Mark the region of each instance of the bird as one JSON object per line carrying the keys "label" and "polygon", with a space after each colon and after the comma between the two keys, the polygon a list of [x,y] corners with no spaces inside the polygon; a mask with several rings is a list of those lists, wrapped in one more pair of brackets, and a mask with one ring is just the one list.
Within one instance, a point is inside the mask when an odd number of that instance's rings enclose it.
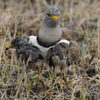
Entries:
{"label": "bird", "polygon": [[54,77],[56,77],[56,68],[58,65],[61,71],[61,79],[64,74],[64,70],[67,65],[67,59],[68,45],[70,44],[64,43],[59,43],[57,44],[53,47],[48,50],[47,55],[47,60],[50,67],[53,67]]}
{"label": "bird", "polygon": [[55,44],[55,46],[49,49],[47,53],[47,57],[48,63],[50,67],[53,67],[54,71],[53,69],[54,75],[55,77],[56,75],[56,70],[55,70],[57,66],[60,68],[61,72],[60,77],[65,79],[65,73],[66,69],[64,68],[69,68],[67,67],[76,62],[77,64],[80,59],[80,47],[78,43],[74,41],[71,40],[70,43],[65,43],[63,42]]}
{"label": "bird", "polygon": [[[36,47],[31,45],[32,44],[28,44],[24,41],[25,40],[19,37],[14,38],[11,42],[11,46],[10,44],[5,50],[7,50],[11,48],[17,49],[16,50],[17,59],[20,60],[21,58],[22,64],[26,66],[26,71],[29,69],[31,69],[35,71],[38,71],[38,75],[36,79],[36,81],[34,85],[36,85],[36,84],[38,81],[41,74],[40,73],[42,72],[44,61],[44,56],[43,58],[42,53],[39,48]],[[44,82],[43,86],[45,84]]]}
{"label": "bird", "polygon": [[68,40],[66,41],[74,40],[74,42],[76,38],[75,34],[76,33],[67,28],[61,26],[59,22],[57,21],[59,21],[60,11],[57,7],[51,7],[47,9],[45,14],[44,19],[42,22],[42,23],[41,27],[38,27],[32,34],[34,35],[29,36],[27,40],[29,44],[31,44],[37,47],[42,51],[44,57],[45,59],[47,55],[47,51],[57,43],[64,39]]}
{"label": "bird", "polygon": [[11,42],[11,46],[10,44],[5,50],[8,50],[10,48],[15,48],[16,50],[17,59],[20,60],[20,56],[21,58],[23,63],[26,63],[24,64],[28,67],[27,68],[31,69],[35,69],[34,70],[38,68],[38,69],[42,67],[39,66],[42,66],[43,62],[43,58],[44,59],[42,55],[42,53],[39,49],[39,48],[36,47],[26,43],[27,42],[23,41],[25,40],[19,37],[14,38]]}

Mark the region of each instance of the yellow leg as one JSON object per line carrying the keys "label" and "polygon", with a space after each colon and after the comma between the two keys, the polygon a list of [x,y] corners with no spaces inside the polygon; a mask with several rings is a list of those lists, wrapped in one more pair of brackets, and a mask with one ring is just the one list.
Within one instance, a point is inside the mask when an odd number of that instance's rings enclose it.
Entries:
{"label": "yellow leg", "polygon": [[64,68],[62,67],[60,67],[61,73],[60,74],[60,78],[63,79],[64,73]]}
{"label": "yellow leg", "polygon": [[43,81],[41,77],[41,73],[43,69],[43,64],[38,71],[38,75],[36,79],[36,82],[33,84],[35,85],[40,81],[44,88],[46,89],[46,85],[44,81]]}
{"label": "yellow leg", "polygon": [[34,83],[35,87],[37,83],[38,83],[40,75],[40,74],[39,72],[37,78],[36,76],[36,81]]}
{"label": "yellow leg", "polygon": [[[38,69],[38,75],[34,84],[35,85],[39,82],[40,76],[41,71],[42,73],[43,66],[40,66],[40,69]],[[38,68],[39,68],[39,67],[38,66]]]}
{"label": "yellow leg", "polygon": [[55,82],[56,74],[55,65],[53,68],[53,75],[51,84],[53,84]]}
{"label": "yellow leg", "polygon": [[41,77],[41,73],[43,69],[43,65],[42,65],[40,70],[39,71],[39,75],[40,81],[44,88],[45,89],[46,89],[46,85],[44,81],[43,81]]}
{"label": "yellow leg", "polygon": [[65,74],[65,70],[63,73],[63,80],[65,81],[67,88],[67,89],[72,91],[72,89],[73,88],[69,87],[68,82],[66,78],[67,78]]}

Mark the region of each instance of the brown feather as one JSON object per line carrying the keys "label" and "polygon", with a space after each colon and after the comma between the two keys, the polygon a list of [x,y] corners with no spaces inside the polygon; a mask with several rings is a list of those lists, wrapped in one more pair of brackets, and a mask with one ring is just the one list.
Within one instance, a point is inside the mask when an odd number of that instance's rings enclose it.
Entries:
{"label": "brown feather", "polygon": [[83,35],[80,34],[69,29],[65,27],[62,27],[62,38],[69,40],[72,40],[79,41],[83,39]]}
{"label": "brown feather", "polygon": [[80,57],[80,48],[79,44],[75,41],[72,41],[71,39],[70,44],[68,50],[68,60],[69,64],[73,64],[71,63],[79,61]]}
{"label": "brown feather", "polygon": [[68,48],[68,44],[64,43],[61,43],[57,44],[52,48],[48,50],[47,59],[49,61],[49,65],[55,67],[57,65],[59,65],[65,67],[66,66],[67,54]]}

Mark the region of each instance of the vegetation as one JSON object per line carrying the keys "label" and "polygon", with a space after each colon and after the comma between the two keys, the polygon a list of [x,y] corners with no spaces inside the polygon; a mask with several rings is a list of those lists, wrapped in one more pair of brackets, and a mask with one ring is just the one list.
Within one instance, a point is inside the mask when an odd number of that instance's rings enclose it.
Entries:
{"label": "vegetation", "polygon": [[[100,1],[98,0],[0,0],[0,100],[99,100],[100,98]],[[65,83],[58,75],[54,83],[52,85],[53,78],[52,69],[48,68],[47,68],[46,64],[44,69],[42,72],[41,79],[35,86],[34,83],[36,82],[37,72],[32,70],[29,70],[26,74],[26,71],[22,68],[25,66],[22,66],[21,61],[17,61],[14,48],[7,51],[5,51],[5,48],[9,45],[11,40],[16,37],[20,37],[25,38],[32,34],[33,31],[34,33],[34,29],[40,26],[44,16],[46,9],[50,6],[57,6],[60,10],[61,11],[60,22],[63,26],[67,27],[80,34],[83,35],[83,39],[80,40],[79,43],[81,47],[81,59],[79,64],[78,65],[74,65],[74,64],[70,66],[68,71],[67,72],[66,77],[68,84],[65,84]],[[43,79],[44,80],[46,85],[46,89],[41,82]]]}

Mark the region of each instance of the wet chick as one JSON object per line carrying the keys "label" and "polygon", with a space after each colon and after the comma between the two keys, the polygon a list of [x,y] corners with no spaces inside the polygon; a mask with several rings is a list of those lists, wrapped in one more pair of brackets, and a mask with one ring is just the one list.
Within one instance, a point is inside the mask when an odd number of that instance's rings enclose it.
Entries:
{"label": "wet chick", "polygon": [[16,53],[18,61],[20,58],[22,61],[27,67],[28,68],[35,70],[36,69],[40,69],[42,66],[44,61],[42,60],[44,59],[40,50],[36,47],[26,43],[22,38],[16,37],[18,38],[16,38],[11,41],[11,45],[6,48],[6,50],[10,48],[15,48],[16,49]]}
{"label": "wet chick", "polygon": [[[5,50],[8,50],[10,48],[15,48],[16,49],[16,53],[18,61],[20,58],[22,62],[26,67],[27,70],[28,68],[34,70],[38,70],[38,75],[36,79],[36,82],[34,82],[34,85],[36,85],[40,78],[40,75],[42,74],[40,74],[43,68],[44,60],[43,55],[42,57],[42,52],[36,47],[26,43],[22,38],[18,37],[16,38],[11,41],[11,45],[6,48]],[[43,82],[41,78],[42,83],[44,87],[46,87],[44,81]]]}
{"label": "wet chick", "polygon": [[80,60],[80,48],[79,44],[75,41],[71,40],[68,48],[68,65],[70,65],[74,63],[78,64],[78,63]]}
{"label": "wet chick", "polygon": [[67,67],[74,63],[77,63],[79,61],[80,57],[80,48],[79,44],[75,41],[69,41],[68,43],[67,39],[65,44],[65,40],[61,42],[56,44],[51,48],[49,49],[47,55],[47,59],[48,61],[50,66],[54,68],[53,73],[54,71],[54,76],[56,76],[55,70],[57,66],[60,68],[61,72],[60,77],[61,75],[61,79],[62,77],[66,83],[67,83],[66,79],[65,74],[66,69],[64,68],[69,68]]}
{"label": "wet chick", "polygon": [[65,67],[69,66],[67,64],[67,57],[68,53],[67,55],[68,49],[68,44],[66,43],[61,43],[57,44],[53,47],[49,49],[47,56],[47,59],[49,63],[49,65],[53,67],[55,69],[53,70],[54,72],[55,77],[56,75],[55,71],[57,66],[59,66],[59,67],[61,71],[61,78],[62,78],[65,72],[64,71]]}

